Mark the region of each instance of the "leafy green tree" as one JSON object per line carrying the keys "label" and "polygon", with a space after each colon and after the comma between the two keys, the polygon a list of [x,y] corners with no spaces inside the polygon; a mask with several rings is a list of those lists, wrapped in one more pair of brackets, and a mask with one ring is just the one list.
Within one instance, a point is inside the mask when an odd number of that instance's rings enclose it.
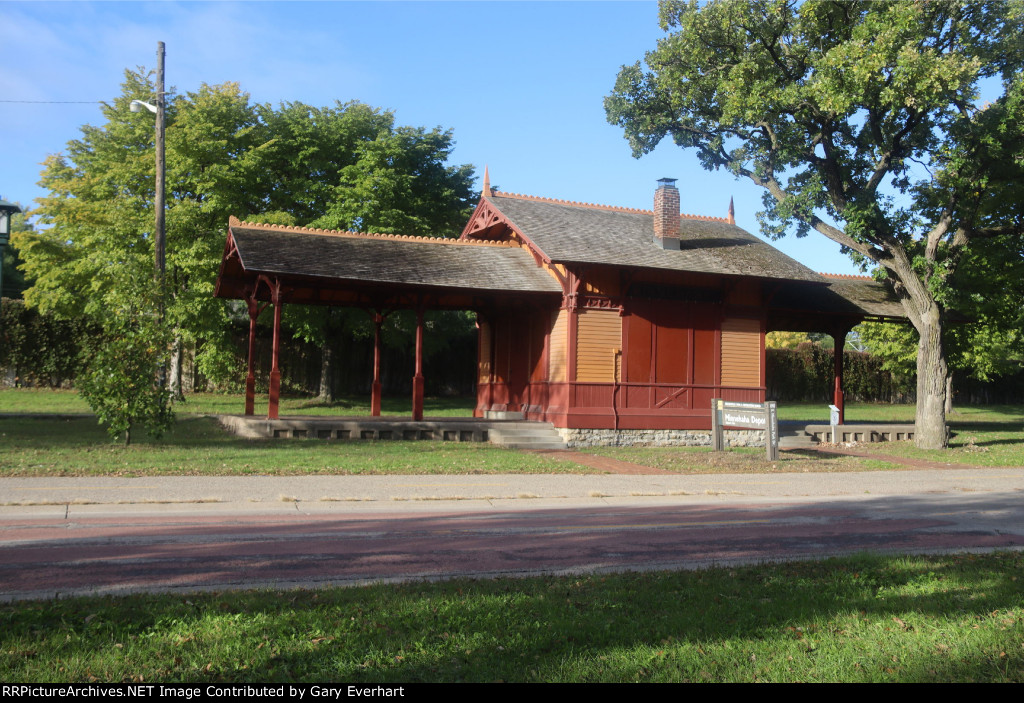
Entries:
{"label": "leafy green tree", "polygon": [[[253,104],[236,83],[225,84],[167,96],[167,259],[165,317],[172,338],[171,379],[178,378],[183,347],[197,347],[197,366],[208,375],[224,369],[234,306],[212,296],[223,247],[225,227],[230,214],[248,220],[369,230],[395,228],[405,233],[439,233],[435,228],[467,215],[471,194],[472,168],[446,166],[452,143],[450,132],[395,126],[393,114],[354,102],[319,109],[293,102],[276,107]],[[43,229],[20,237],[16,244],[33,285],[24,293],[29,304],[56,315],[104,320],[113,298],[121,300],[126,279],[143,280],[153,272],[154,130],[151,114],[129,112],[132,99],[151,100],[155,88],[147,72],[126,70],[122,94],[103,107],[104,126],[83,126],[81,136],[45,163],[41,182],[49,191],[36,212]]]}
{"label": "leafy green tree", "polygon": [[105,424],[112,440],[123,435],[125,446],[130,445],[134,428],[141,425],[154,437],[159,437],[171,426],[174,417],[171,409],[169,390],[158,383],[158,367],[166,361],[171,335],[167,326],[161,322],[158,314],[159,306],[153,287],[148,279],[133,286],[137,294],[106,298],[110,306],[101,334],[88,342],[83,352],[83,370],[76,379],[76,387],[96,414],[99,421]]}
{"label": "leafy green tree", "polygon": [[[963,318],[944,328],[944,345],[948,353],[949,371],[947,378],[946,412],[952,412],[953,371],[957,370],[969,377],[984,381],[1018,372],[1024,362],[1024,309],[1020,306],[1024,295],[1024,247],[1020,238],[1002,237],[983,250],[970,252],[961,264],[957,288],[948,292],[950,305]],[[918,334],[911,326],[865,323],[859,327],[865,343],[872,352],[884,359],[884,368],[895,374],[914,375]]]}
{"label": "leafy green tree", "polygon": [[766,334],[765,344],[767,348],[788,349],[795,349],[800,345],[811,341],[809,335],[803,332],[781,331],[773,331]]}
{"label": "leafy green tree", "polygon": [[[666,1],[660,5],[660,24],[668,34],[641,64],[623,67],[605,106],[610,122],[622,126],[636,156],[649,152],[667,135],[683,148],[694,148],[705,169],[725,169],[765,189],[762,231],[777,238],[792,230],[801,237],[813,230],[840,244],[857,262],[878,264],[878,275],[893,287],[918,334],[917,445],[930,448],[946,446],[945,401],[947,366],[943,319],[966,257],[988,250],[995,240],[1022,231],[1021,194],[1024,49],[1020,29],[1024,13],[1020,2],[964,2],[960,0],[849,2],[775,0],[697,3]],[[982,85],[1002,85],[998,98],[983,107],[977,98]]]}
{"label": "leafy green tree", "polygon": [[[125,280],[153,276],[154,126],[149,112],[133,113],[127,108],[132,99],[151,100],[154,88],[146,73],[127,71],[122,94],[102,109],[107,122],[101,127],[83,126],[81,138],[68,143],[65,153],[52,156],[44,163],[41,183],[49,192],[35,212],[44,228],[15,240],[33,284],[25,293],[28,304],[67,318],[82,316],[105,320],[110,295],[123,290]],[[244,182],[253,174],[252,151],[258,145],[253,133],[259,122],[247,97],[235,84],[202,87],[195,93],[167,96],[167,254],[165,317],[178,349],[189,343],[222,341],[229,309],[211,295],[222,246],[227,215],[242,213],[261,202],[258,194]],[[180,355],[172,358],[172,378],[178,378]]]}
{"label": "leafy green tree", "polygon": [[[338,104],[333,108],[315,108],[292,102],[275,111],[264,105],[261,116],[274,140],[260,150],[261,172],[276,174],[280,182],[267,192],[275,223],[364,232],[388,232],[425,236],[457,236],[472,210],[474,169],[469,165],[451,166],[447,164],[453,145],[452,132],[394,125],[394,116],[359,103]],[[335,345],[355,335],[373,334],[368,314],[354,309],[285,307],[285,322],[302,340],[320,346],[322,354],[319,400],[333,401]],[[395,337],[397,317],[390,315],[383,331],[386,343]],[[454,317],[464,325],[471,324],[464,315]]]}

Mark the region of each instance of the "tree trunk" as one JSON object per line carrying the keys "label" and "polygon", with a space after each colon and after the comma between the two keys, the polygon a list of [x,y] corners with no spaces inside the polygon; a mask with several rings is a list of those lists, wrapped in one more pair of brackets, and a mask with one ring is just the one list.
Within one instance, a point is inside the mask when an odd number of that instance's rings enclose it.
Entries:
{"label": "tree trunk", "polygon": [[917,393],[915,443],[918,448],[927,449],[941,449],[947,446],[948,439],[945,419],[946,407],[946,384],[948,372],[942,341],[942,325],[938,308],[934,305],[921,316],[918,330],[920,335],[917,363]]}
{"label": "tree trunk", "polygon": [[331,344],[328,340],[322,347],[320,379],[318,401],[328,403],[335,400],[333,380],[334,372],[334,352]]}
{"label": "tree trunk", "polygon": [[179,335],[175,335],[172,346],[170,361],[169,382],[169,389],[172,401],[177,402],[184,401],[184,396],[182,390],[183,345],[182,339]]}

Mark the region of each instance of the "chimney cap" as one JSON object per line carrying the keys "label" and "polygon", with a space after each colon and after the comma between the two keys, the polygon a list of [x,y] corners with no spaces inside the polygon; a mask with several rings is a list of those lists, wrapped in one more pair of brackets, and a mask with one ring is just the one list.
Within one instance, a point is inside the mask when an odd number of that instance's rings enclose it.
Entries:
{"label": "chimney cap", "polygon": [[673,178],[669,178],[665,177],[667,178],[662,178],[658,179],[659,187],[675,187],[675,184],[678,179]]}

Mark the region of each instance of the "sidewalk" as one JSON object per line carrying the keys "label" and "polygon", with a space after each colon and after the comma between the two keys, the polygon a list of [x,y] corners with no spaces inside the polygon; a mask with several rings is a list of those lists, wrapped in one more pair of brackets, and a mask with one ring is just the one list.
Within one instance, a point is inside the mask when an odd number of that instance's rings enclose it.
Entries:
{"label": "sidewalk", "polygon": [[675,475],[529,475],[511,474],[443,476],[415,475],[394,476],[216,477],[184,477],[0,478],[0,519],[125,514],[352,512],[386,512],[526,510],[550,507],[676,504],[723,504],[737,499],[791,502],[840,498],[844,500],[929,493],[942,494],[1002,492],[1024,492],[1024,469],[976,468],[968,470],[954,469],[844,473]]}

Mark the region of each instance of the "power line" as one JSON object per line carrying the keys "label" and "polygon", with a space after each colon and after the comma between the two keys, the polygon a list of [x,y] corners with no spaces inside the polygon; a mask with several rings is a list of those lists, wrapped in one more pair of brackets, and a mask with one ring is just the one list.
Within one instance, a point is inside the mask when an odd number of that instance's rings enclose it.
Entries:
{"label": "power line", "polygon": [[19,103],[42,104],[98,104],[104,101],[54,101],[32,100],[0,100],[0,103]]}

